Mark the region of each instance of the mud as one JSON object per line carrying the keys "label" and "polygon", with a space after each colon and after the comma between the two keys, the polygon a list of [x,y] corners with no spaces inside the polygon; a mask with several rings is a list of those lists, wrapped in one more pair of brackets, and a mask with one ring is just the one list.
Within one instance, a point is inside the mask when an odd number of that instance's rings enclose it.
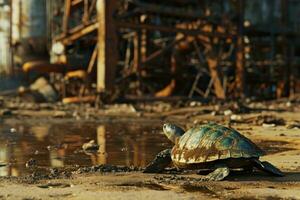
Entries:
{"label": "mud", "polygon": [[[205,105],[194,107],[185,107],[170,111],[172,106],[157,107],[143,106],[151,111],[144,110],[142,105],[136,107],[136,111],[131,110],[122,114],[105,109],[100,112],[88,111],[94,109],[88,106],[77,106],[64,107],[64,105],[38,105],[39,109],[15,103],[10,105],[0,118],[0,199],[149,199],[300,199],[300,132],[298,128],[285,126],[300,119],[299,103],[295,102],[288,106],[283,102],[264,102],[249,105],[249,109],[245,112],[239,108]],[[203,175],[199,175],[194,171],[179,171],[173,168],[169,168],[162,174],[143,174],[142,170],[157,153],[173,146],[161,133],[162,124],[167,121],[176,123],[187,129],[197,123],[205,123],[209,121],[215,121],[239,130],[243,134],[251,139],[268,154],[260,159],[267,160],[284,171],[286,177],[273,177],[259,171],[251,173],[231,172],[226,180],[219,182],[211,182],[203,181]],[[87,153],[82,150],[82,145],[94,139],[99,145],[99,151],[92,153]],[[233,113],[240,116],[238,122],[233,121],[222,112],[231,108]],[[276,124],[271,126],[263,126],[264,123],[272,123]],[[35,165],[26,165],[29,161]],[[38,110],[32,114],[33,108]]]}

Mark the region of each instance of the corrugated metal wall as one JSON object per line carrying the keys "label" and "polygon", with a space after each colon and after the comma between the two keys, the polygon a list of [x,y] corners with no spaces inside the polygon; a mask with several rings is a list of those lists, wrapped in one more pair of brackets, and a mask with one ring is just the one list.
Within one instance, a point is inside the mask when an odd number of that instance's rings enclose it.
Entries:
{"label": "corrugated metal wall", "polygon": [[46,37],[47,32],[46,21],[46,0],[12,0],[12,8],[13,12],[12,17],[12,30],[13,34],[12,37],[14,42],[25,38],[40,37]]}
{"label": "corrugated metal wall", "polygon": [[46,4],[46,0],[11,0],[12,8],[12,43],[14,47],[14,62],[15,66],[22,66],[25,62],[35,60],[43,60],[48,59],[47,46],[47,21]]}

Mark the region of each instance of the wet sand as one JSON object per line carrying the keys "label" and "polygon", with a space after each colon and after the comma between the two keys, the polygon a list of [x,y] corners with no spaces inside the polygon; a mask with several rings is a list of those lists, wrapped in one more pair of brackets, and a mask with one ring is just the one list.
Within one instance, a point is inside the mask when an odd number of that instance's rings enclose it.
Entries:
{"label": "wet sand", "polygon": [[[238,130],[256,143],[268,154],[260,159],[267,160],[282,170],[287,175],[284,177],[272,177],[258,171],[250,174],[242,174],[232,173],[226,180],[219,182],[210,182],[200,181],[200,175],[187,173],[163,174],[143,174],[140,170],[129,172],[89,172],[75,173],[79,170],[72,171],[70,176],[54,178],[41,178],[35,179],[29,176],[11,177],[1,177],[0,190],[0,199],[300,199],[300,129],[289,129],[284,125],[277,125],[274,127],[265,126],[248,123],[231,123],[232,127]],[[195,115],[184,121],[176,119],[176,116],[172,116],[167,120],[190,125],[206,120],[215,120],[225,124],[227,123],[225,117],[221,116],[208,115]],[[291,121],[300,119],[300,113],[296,112],[265,112],[265,114],[271,114],[284,119],[287,123]],[[241,116],[244,118],[249,118],[259,114],[246,114]],[[165,143],[161,148],[171,144]],[[156,123],[163,123],[159,119]]]}

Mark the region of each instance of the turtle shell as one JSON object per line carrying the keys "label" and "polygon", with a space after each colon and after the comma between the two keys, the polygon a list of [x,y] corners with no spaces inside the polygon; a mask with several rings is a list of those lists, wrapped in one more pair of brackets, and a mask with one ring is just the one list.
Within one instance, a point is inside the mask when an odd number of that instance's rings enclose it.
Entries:
{"label": "turtle shell", "polygon": [[172,160],[176,163],[181,164],[192,164],[208,162],[217,160],[221,159],[236,158],[249,158],[253,157],[257,158],[260,156],[264,155],[264,152],[251,141],[247,138],[235,130],[213,123],[208,124],[194,127],[187,131],[179,140],[175,145],[172,150],[171,155]]}

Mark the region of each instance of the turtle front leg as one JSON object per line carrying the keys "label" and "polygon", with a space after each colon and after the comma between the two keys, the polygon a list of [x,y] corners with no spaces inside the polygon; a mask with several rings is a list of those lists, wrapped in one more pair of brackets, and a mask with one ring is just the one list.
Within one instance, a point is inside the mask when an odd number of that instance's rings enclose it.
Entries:
{"label": "turtle front leg", "polygon": [[218,167],[212,172],[205,176],[204,180],[213,181],[218,181],[222,180],[229,175],[230,171],[230,170],[227,166],[223,166],[224,165],[220,166],[216,166]]}
{"label": "turtle front leg", "polygon": [[171,157],[171,149],[166,149],[157,154],[157,155],[153,161],[147,165],[147,166],[143,172],[144,173],[158,173],[163,171],[165,167],[166,167],[172,162]]}

